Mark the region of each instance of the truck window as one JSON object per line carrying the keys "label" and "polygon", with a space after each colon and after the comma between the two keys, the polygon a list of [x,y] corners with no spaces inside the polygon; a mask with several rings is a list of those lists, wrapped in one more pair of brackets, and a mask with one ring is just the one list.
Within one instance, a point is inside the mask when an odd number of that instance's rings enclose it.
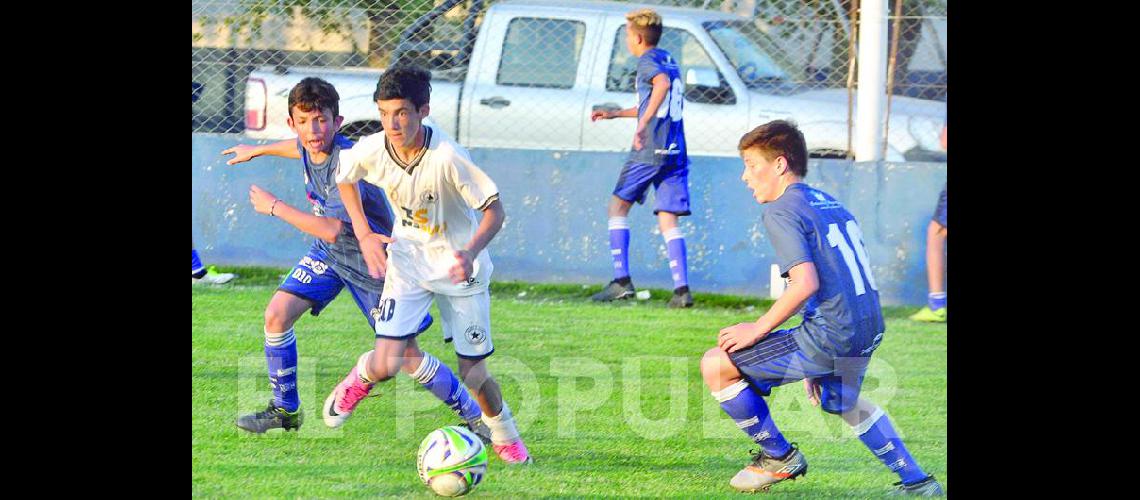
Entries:
{"label": "truck window", "polygon": [[577,74],[580,55],[586,31],[585,23],[577,21],[521,17],[512,20],[508,26],[497,76],[497,84],[511,86],[557,88],[569,89],[573,87]]}
{"label": "truck window", "polygon": [[[682,78],[685,79],[685,71],[690,68],[705,68],[716,72],[722,86],[714,91],[719,95],[710,100],[698,99],[698,102],[715,102],[724,103],[735,102],[731,89],[697,38],[684,29],[664,27],[658,46],[668,51],[679,64]],[[634,93],[635,89],[637,59],[627,50],[625,42],[625,26],[617,28],[615,35],[612,54],[606,81],[606,91]],[[715,90],[706,88],[702,89],[687,89],[686,99],[694,100],[693,90],[697,90],[701,97]]]}

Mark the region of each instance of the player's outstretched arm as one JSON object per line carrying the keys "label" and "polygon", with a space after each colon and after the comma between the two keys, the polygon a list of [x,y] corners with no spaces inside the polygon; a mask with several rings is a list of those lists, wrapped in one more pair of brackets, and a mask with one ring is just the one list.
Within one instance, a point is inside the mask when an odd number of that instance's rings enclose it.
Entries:
{"label": "player's outstretched arm", "polygon": [[377,279],[382,279],[386,274],[386,244],[395,240],[381,234],[372,232],[364,213],[362,201],[355,182],[337,183],[339,194],[352,222],[353,231],[360,244],[362,254],[371,276]]}
{"label": "player's outstretched arm", "polygon": [[268,155],[294,159],[300,159],[301,155],[296,145],[296,140],[285,140],[263,145],[252,145],[240,144],[222,151],[222,155],[229,154],[234,154],[235,156],[227,161],[227,165],[233,165],[248,161],[259,156]]}
{"label": "player's outstretched arm", "polygon": [[779,299],[773,304],[771,308],[755,322],[741,323],[721,330],[718,335],[718,346],[728,352],[734,352],[754,345],[795,314],[810,297],[818,291],[819,286],[818,275],[814,263],[809,261],[797,264],[788,271],[791,282]]}
{"label": "player's outstretched arm", "polygon": [[622,109],[617,111],[599,110],[595,110],[591,112],[591,121],[596,121],[600,119],[609,119],[623,117],[637,117],[637,107]]}
{"label": "player's outstretched arm", "polygon": [[483,209],[483,217],[472,238],[462,249],[455,251],[456,263],[449,271],[449,276],[453,283],[460,283],[470,278],[473,273],[473,263],[475,258],[495,236],[501,228],[505,219],[505,212],[500,201],[497,197]]}
{"label": "player's outstretched arm", "polygon": [[318,238],[328,243],[334,243],[341,229],[341,221],[334,218],[317,216],[295,208],[278,198],[272,193],[263,189],[256,185],[251,185],[249,193],[250,201],[256,212],[280,218],[305,233]]}

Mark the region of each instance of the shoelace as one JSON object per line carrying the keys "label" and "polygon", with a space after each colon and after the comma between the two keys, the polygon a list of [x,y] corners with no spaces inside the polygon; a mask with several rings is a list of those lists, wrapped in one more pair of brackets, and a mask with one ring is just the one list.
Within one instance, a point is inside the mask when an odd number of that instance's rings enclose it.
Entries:
{"label": "shoelace", "polygon": [[522,449],[521,442],[516,442],[498,449],[503,450],[509,457],[513,461],[520,461],[525,460],[525,456],[522,453]]}
{"label": "shoelace", "polygon": [[368,395],[368,391],[363,384],[353,383],[348,386],[344,397],[341,402],[340,410],[347,412],[352,410],[362,399]]}

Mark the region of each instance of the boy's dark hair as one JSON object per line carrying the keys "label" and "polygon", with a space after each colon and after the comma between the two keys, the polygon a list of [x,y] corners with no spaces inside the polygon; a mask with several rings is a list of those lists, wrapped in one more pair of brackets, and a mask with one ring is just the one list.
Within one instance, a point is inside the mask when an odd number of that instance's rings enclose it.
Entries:
{"label": "boy's dark hair", "polygon": [[410,100],[417,110],[430,101],[431,83],[431,73],[419,65],[402,64],[385,71],[380,78],[373,96],[374,101],[397,99],[405,99]]}
{"label": "boy's dark hair", "polygon": [[790,169],[796,176],[803,177],[807,174],[807,152],[806,143],[803,135],[794,122],[783,120],[775,120],[756,127],[742,136],[737,149],[742,152],[749,149],[757,149],[770,161],[779,156],[784,156]]}
{"label": "boy's dark hair", "polygon": [[627,24],[627,29],[641,35],[647,45],[656,46],[660,39],[662,32],[662,17],[655,11],[648,8],[645,8],[632,11],[626,14]]}
{"label": "boy's dark hair", "polygon": [[293,107],[298,107],[301,111],[310,112],[314,110],[331,110],[334,118],[339,115],[339,95],[333,85],[322,79],[314,77],[306,77],[293,87],[288,96],[288,104],[289,116],[292,117]]}

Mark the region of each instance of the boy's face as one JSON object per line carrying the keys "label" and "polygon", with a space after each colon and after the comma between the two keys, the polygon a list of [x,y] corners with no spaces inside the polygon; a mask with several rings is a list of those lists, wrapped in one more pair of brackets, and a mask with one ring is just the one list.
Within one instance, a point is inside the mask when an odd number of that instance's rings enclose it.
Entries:
{"label": "boy's face", "polygon": [[762,204],[774,201],[781,194],[779,188],[781,174],[787,172],[787,161],[782,155],[770,160],[757,148],[751,148],[741,152],[744,165],[744,170],[741,178],[752,191],[755,199]]}
{"label": "boy's face", "polygon": [[413,148],[418,135],[420,131],[423,118],[427,116],[430,110],[429,105],[425,104],[417,110],[410,99],[391,99],[376,101],[386,138],[395,146],[405,149]]}
{"label": "boy's face", "polygon": [[299,107],[294,106],[288,119],[288,125],[297,135],[305,149],[311,154],[327,153],[331,150],[333,139],[343,120],[342,116],[333,116],[332,111],[327,109],[307,111],[302,111]]}
{"label": "boy's face", "polygon": [[626,40],[627,48],[631,54],[638,55],[637,51],[639,46],[640,40],[640,36],[633,30],[629,29],[628,23],[626,29]]}

